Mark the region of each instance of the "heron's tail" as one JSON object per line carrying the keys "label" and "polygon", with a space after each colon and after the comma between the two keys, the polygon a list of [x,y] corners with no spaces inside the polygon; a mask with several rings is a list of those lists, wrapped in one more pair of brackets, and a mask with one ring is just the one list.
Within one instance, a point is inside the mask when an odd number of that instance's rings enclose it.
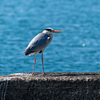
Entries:
{"label": "heron's tail", "polygon": [[25,49],[24,54],[26,55],[30,54],[27,52],[27,49]]}
{"label": "heron's tail", "polygon": [[29,55],[29,56],[34,54],[34,52],[30,49],[32,48],[26,48],[24,52],[25,55]]}
{"label": "heron's tail", "polygon": [[29,55],[30,53],[30,48],[26,48],[24,52],[25,55]]}

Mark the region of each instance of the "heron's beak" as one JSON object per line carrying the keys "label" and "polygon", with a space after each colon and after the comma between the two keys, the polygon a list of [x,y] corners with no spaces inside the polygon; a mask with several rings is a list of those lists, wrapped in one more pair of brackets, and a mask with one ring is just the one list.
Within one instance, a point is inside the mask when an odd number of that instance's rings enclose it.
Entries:
{"label": "heron's beak", "polygon": [[58,33],[63,31],[53,30],[53,33]]}

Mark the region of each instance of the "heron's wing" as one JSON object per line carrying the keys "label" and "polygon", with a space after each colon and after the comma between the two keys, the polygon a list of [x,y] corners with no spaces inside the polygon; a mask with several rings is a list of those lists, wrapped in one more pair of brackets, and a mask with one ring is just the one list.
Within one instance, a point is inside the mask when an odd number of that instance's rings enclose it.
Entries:
{"label": "heron's wing", "polygon": [[38,52],[45,49],[51,41],[52,39],[52,38],[47,36],[46,34],[40,34],[42,33],[39,34],[31,40],[31,41],[26,49],[27,49],[27,50],[28,55],[29,53],[33,53]]}
{"label": "heron's wing", "polygon": [[45,49],[50,42],[50,36],[49,38],[46,34],[44,35],[45,34],[42,34],[38,35],[37,39],[36,37],[34,41],[34,38],[31,44],[31,47],[33,51],[37,52],[41,50]]}

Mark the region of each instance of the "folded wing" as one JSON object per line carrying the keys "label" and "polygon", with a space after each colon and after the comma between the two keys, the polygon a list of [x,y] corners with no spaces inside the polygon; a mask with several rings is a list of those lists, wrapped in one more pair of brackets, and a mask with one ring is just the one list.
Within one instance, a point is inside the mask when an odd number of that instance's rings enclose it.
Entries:
{"label": "folded wing", "polygon": [[39,34],[31,40],[31,41],[27,47],[24,52],[25,55],[31,55],[35,53],[38,53],[45,49],[51,41],[52,39],[52,37],[50,37],[46,34],[41,33]]}

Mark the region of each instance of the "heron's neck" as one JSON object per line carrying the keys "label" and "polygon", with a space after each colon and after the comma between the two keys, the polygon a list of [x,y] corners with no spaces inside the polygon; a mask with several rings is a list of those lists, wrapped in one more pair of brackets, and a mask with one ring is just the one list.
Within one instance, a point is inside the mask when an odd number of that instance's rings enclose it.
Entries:
{"label": "heron's neck", "polygon": [[48,37],[52,38],[51,39],[52,41],[53,35],[52,34],[48,34]]}

